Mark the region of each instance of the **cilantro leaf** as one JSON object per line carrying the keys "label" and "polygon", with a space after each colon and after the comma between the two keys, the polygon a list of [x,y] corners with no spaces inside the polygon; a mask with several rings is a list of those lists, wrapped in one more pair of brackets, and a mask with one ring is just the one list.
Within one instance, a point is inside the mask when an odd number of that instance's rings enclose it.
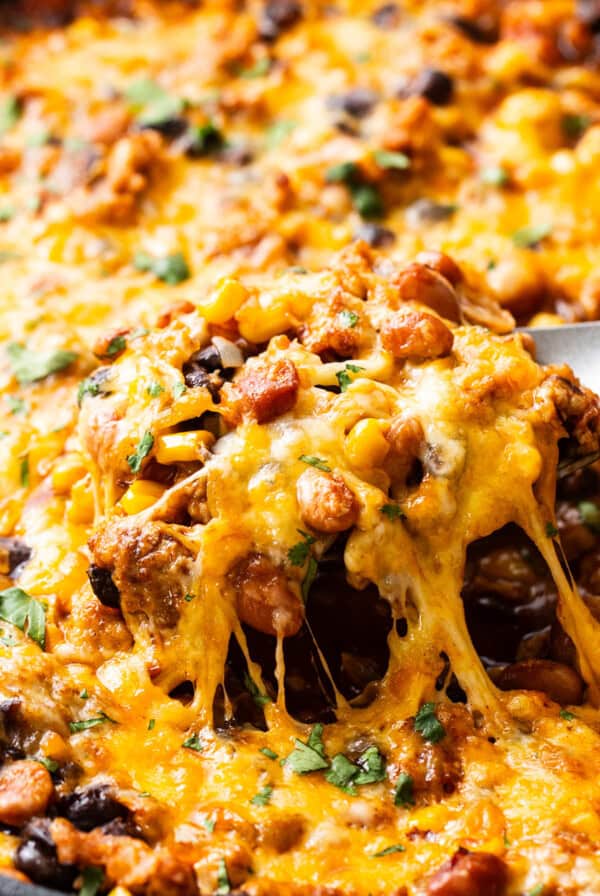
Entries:
{"label": "cilantro leaf", "polygon": [[414,723],[414,728],[423,738],[431,743],[436,743],[442,740],[446,734],[445,729],[437,717],[435,704],[431,702],[422,705],[416,715]]}
{"label": "cilantro leaf", "polygon": [[151,432],[146,431],[142,437],[134,453],[127,457],[127,461],[131,471],[135,474],[139,473],[144,459],[148,456],[152,449],[154,444],[154,438]]}
{"label": "cilantro leaf", "polygon": [[25,455],[21,460],[20,465],[20,483],[23,488],[28,488],[30,484],[30,477],[29,456]]}
{"label": "cilantro leaf", "polygon": [[329,763],[325,757],[325,750],[322,740],[322,734],[323,726],[317,723],[312,730],[306,743],[295,738],[295,748],[288,756],[285,760],[285,764],[296,774],[305,774],[329,768]]}
{"label": "cilantro leaf", "polygon": [[225,142],[222,132],[210,121],[200,125],[195,125],[190,127],[187,132],[186,149],[186,153],[194,157],[201,157],[217,151],[223,147]]}
{"label": "cilantro leaf", "polygon": [[356,795],[356,790],[354,784],[355,780],[359,773],[359,769],[357,765],[350,760],[342,753],[338,753],[333,758],[329,769],[325,776],[325,780],[347,793],[351,795]]}
{"label": "cilantro leaf", "polygon": [[347,185],[358,184],[361,174],[359,166],[353,162],[349,161],[336,164],[328,169],[325,174],[325,180],[329,183],[343,183]]}
{"label": "cilantro leaf", "polygon": [[45,646],[45,609],[43,604],[18,587],[10,587],[0,592],[0,618],[7,622],[12,624],[24,632],[44,650]]}
{"label": "cilantro leaf", "polygon": [[94,397],[101,393],[100,383],[92,377],[88,377],[81,381],[78,386],[77,393],[77,402],[80,407],[85,397]]}
{"label": "cilantro leaf", "polygon": [[108,344],[105,353],[100,357],[109,358],[114,358],[126,349],[127,345],[126,337],[122,334],[118,334],[111,339]]}
{"label": "cilantro leaf", "polygon": [[160,257],[155,257],[143,252],[137,252],[133,259],[133,264],[136,269],[145,272],[151,272],[160,280],[170,285],[176,285],[190,278],[191,272],[184,256],[182,252],[176,252]]}
{"label": "cilantro leaf", "polygon": [[277,121],[268,129],[266,137],[267,146],[271,149],[273,149],[280,145],[292,132],[296,128],[297,124],[294,120],[281,120]]}
{"label": "cilantro leaf", "polygon": [[365,750],[359,757],[357,761],[357,765],[359,770],[354,782],[358,786],[376,783],[386,780],[386,766],[385,759],[376,746],[372,745]]}
{"label": "cilantro leaf", "polygon": [[21,107],[18,97],[11,95],[5,98],[0,104],[0,135],[4,134],[14,126],[19,120],[21,116]]}
{"label": "cilantro leaf", "polygon": [[152,731],[155,727],[156,723],[156,719],[155,718],[151,718],[148,723],[147,729],[148,731]]}
{"label": "cilantro leaf", "polygon": [[10,413],[14,415],[25,413],[27,409],[24,400],[20,397],[8,395],[6,396],[6,400]]}
{"label": "cilantro leaf", "polygon": [[193,734],[182,743],[182,747],[192,750],[196,752],[203,752],[204,746],[198,734]]}
{"label": "cilantro leaf", "polygon": [[565,709],[561,709],[559,713],[559,716],[563,719],[567,721],[571,721],[575,719],[576,718],[575,714],[574,714],[569,711]]}
{"label": "cilantro leaf", "polygon": [[93,867],[92,866],[84,868],[82,875],[82,885],[77,896],[96,896],[101,885],[104,879],[104,873],[102,869],[98,867]]}
{"label": "cilantro leaf", "polygon": [[160,383],[156,382],[152,382],[146,389],[147,394],[151,397],[157,397],[164,391],[164,387]]}
{"label": "cilantro leaf", "polygon": [[310,553],[310,546],[315,543],[316,539],[309,534],[301,530],[297,530],[302,536],[302,541],[298,542],[288,550],[288,559],[292,566],[304,566]]}
{"label": "cilantro leaf", "polygon": [[249,674],[247,672],[244,676],[244,685],[246,689],[252,697],[256,705],[261,708],[270,703],[271,699],[268,695],[261,693],[259,689]]}
{"label": "cilantro leaf", "polygon": [[72,722],[69,723],[69,728],[72,733],[76,733],[96,727],[107,722],[115,724],[114,720],[107,716],[104,712],[100,712],[98,716],[84,720]]}
{"label": "cilantro leaf", "polygon": [[561,120],[561,124],[564,134],[568,137],[574,139],[579,138],[590,125],[592,122],[591,116],[584,114],[565,114]]}
{"label": "cilantro leaf", "polygon": [[359,321],[359,315],[349,309],[345,309],[338,313],[338,318],[341,324],[346,328],[354,328]]}
{"label": "cilantro leaf", "polygon": [[203,822],[204,827],[209,834],[214,832],[216,822],[214,818],[207,817]]}
{"label": "cilantro leaf", "polygon": [[60,767],[57,761],[47,757],[36,757],[36,761],[43,765],[51,774],[57,771]]}
{"label": "cilantro leaf", "polygon": [[217,887],[215,891],[215,896],[225,896],[231,892],[231,887],[228,875],[227,867],[224,859],[222,857],[219,861],[219,865],[217,875]]}
{"label": "cilantro leaf", "polygon": [[399,807],[406,807],[414,805],[414,798],[413,794],[414,786],[413,778],[409,774],[402,772],[397,779],[396,786],[394,792],[394,804]]}
{"label": "cilantro leaf", "polygon": [[584,524],[593,532],[600,535],[600,506],[592,501],[581,501],[578,505],[579,513]]}
{"label": "cilantro leaf", "polygon": [[378,852],[373,854],[372,858],[377,858],[384,857],[396,853],[400,853],[405,851],[405,847],[401,844],[395,844],[381,850]]}
{"label": "cilantro leaf", "polygon": [[364,368],[358,365],[351,363],[346,363],[343,370],[337,372],[336,375],[341,392],[345,392],[352,381],[351,373],[358,373],[364,370]]}
{"label": "cilantro leaf", "polygon": [[548,223],[528,226],[519,229],[512,234],[512,240],[517,247],[524,248],[530,248],[534,247],[551,233],[552,229],[552,225]]}
{"label": "cilantro leaf", "polygon": [[309,595],[310,589],[318,573],[318,564],[314,556],[309,555],[307,570],[301,586],[301,592],[304,603],[306,603]]}
{"label": "cilantro leaf", "polygon": [[125,90],[124,94],[127,100],[133,105],[140,108],[153,102],[160,100],[166,93],[164,89],[155,81],[149,78],[145,77],[132,82]]}
{"label": "cilantro leaf", "polygon": [[255,795],[250,801],[252,805],[261,806],[265,806],[269,804],[273,790],[272,787],[267,785],[260,790]]}
{"label": "cilantro leaf", "polygon": [[405,170],[410,167],[411,161],[407,155],[401,152],[397,152],[382,150],[377,150],[372,154],[378,166],[385,169]]}
{"label": "cilantro leaf", "polygon": [[187,386],[182,382],[176,382],[172,388],[172,392],[173,396],[177,399],[181,397],[187,390]]}
{"label": "cilantro leaf", "polygon": [[54,373],[62,371],[76,360],[78,356],[74,351],[59,350],[51,352],[37,352],[31,351],[21,344],[12,342],[8,344],[6,351],[10,361],[13,372],[20,385],[27,385],[43,379]]}
{"label": "cilantro leaf", "polygon": [[298,459],[303,462],[316,468],[324,472],[331,472],[331,467],[328,466],[325,461],[320,458],[315,456],[301,454]]}
{"label": "cilantro leaf", "polygon": [[237,73],[239,77],[246,79],[255,79],[261,77],[263,77],[269,73],[271,66],[271,60],[267,57],[263,57],[256,62],[252,67],[239,69]]}
{"label": "cilantro leaf", "polygon": [[480,178],[483,183],[489,186],[501,187],[506,185],[509,180],[509,175],[505,168],[498,166],[491,166],[481,170],[480,174]]}
{"label": "cilantro leaf", "polygon": [[552,538],[556,537],[558,534],[558,530],[555,525],[551,522],[547,522],[545,528],[545,532],[547,537]]}
{"label": "cilantro leaf", "polygon": [[361,216],[365,218],[373,218],[380,217],[384,211],[382,198],[377,187],[371,184],[363,184],[350,190],[354,206]]}
{"label": "cilantro leaf", "polygon": [[278,754],[269,748],[268,747],[264,747],[259,750],[260,754],[261,753],[267,758],[274,760],[278,760]]}
{"label": "cilantro leaf", "polygon": [[395,503],[386,503],[380,507],[380,512],[390,519],[390,520],[405,519],[406,516],[402,509]]}

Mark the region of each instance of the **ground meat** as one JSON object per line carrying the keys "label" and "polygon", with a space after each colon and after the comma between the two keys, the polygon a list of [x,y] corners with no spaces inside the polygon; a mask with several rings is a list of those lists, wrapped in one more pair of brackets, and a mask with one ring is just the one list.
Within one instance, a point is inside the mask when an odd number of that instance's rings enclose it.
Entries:
{"label": "ground meat", "polygon": [[470,852],[460,848],[434,875],[429,881],[427,887],[427,896],[501,896],[505,893],[508,879],[507,867],[502,859],[490,853],[482,852]]}
{"label": "ground meat", "polygon": [[414,263],[403,269],[394,277],[393,282],[398,292],[398,298],[400,302],[417,302],[433,309],[442,317],[455,322],[460,322],[460,311],[458,298],[452,286],[446,278],[428,265]]}
{"label": "ground meat", "polygon": [[248,364],[244,370],[237,384],[242,393],[247,410],[254,416],[259,423],[266,423],[291,410],[295,404],[299,387],[299,378],[294,364],[287,360],[280,360],[271,364],[262,361],[252,365]]}
{"label": "ground meat", "polygon": [[243,622],[263,633],[285,637],[298,633],[304,617],[304,610],[301,599],[292,589],[284,572],[263,555],[251,554],[232,571],[231,578],[236,589],[238,615]]}
{"label": "ground meat", "polygon": [[17,827],[22,825],[34,816],[44,814],[54,790],[51,776],[45,767],[40,763],[28,760],[20,760],[12,763],[4,767],[0,772],[0,822],[8,825]]}

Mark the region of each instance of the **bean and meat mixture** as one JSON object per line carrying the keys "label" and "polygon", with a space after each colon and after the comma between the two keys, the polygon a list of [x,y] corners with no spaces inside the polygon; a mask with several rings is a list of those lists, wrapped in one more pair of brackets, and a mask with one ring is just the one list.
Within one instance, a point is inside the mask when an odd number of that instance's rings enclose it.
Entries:
{"label": "bean and meat mixture", "polygon": [[600,5],[592,0],[203,0],[18,0],[0,4],[0,488],[0,875],[84,896],[592,896],[600,891],[600,469],[592,466],[557,480],[558,461],[599,450],[600,401],[564,367],[541,367],[515,324],[546,325],[600,319]]}

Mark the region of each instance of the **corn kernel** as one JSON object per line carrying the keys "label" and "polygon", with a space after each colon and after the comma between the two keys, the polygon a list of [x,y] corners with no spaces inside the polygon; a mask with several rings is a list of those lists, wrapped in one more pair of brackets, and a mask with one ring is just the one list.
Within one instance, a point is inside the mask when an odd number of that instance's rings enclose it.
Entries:
{"label": "corn kernel", "polygon": [[149,480],[140,479],[133,482],[129,489],[125,492],[120,501],[120,505],[128,515],[138,513],[151,507],[164,493],[165,487],[159,483]]}
{"label": "corn kernel", "polygon": [[59,761],[65,761],[69,756],[69,747],[61,736],[57,732],[49,731],[42,736],[40,743],[40,748],[45,757]]}
{"label": "corn kernel", "polygon": [[71,490],[71,500],[68,504],[67,511],[67,516],[70,522],[82,524],[92,523],[94,517],[95,509],[91,478],[88,474],[75,483]]}
{"label": "corn kernel", "polygon": [[109,892],[108,896],[132,896],[129,890],[119,885],[114,888]]}
{"label": "corn kernel", "polygon": [[60,494],[68,494],[73,486],[85,475],[86,471],[80,453],[72,452],[59,459],[53,467],[51,477],[54,491]]}
{"label": "corn kernel", "polygon": [[383,433],[382,422],[372,418],[368,418],[359,421],[352,429],[346,437],[345,442],[345,452],[350,463],[357,467],[377,467],[383,462],[389,451],[390,447]]}
{"label": "corn kernel", "polygon": [[157,438],[155,445],[155,456],[159,463],[166,464],[201,460],[203,456],[203,448],[211,446],[215,440],[214,436],[209,431],[200,430],[196,431],[166,434]]}
{"label": "corn kernel", "polygon": [[231,278],[225,278],[207,298],[199,304],[198,309],[205,319],[211,324],[222,324],[233,318],[235,314],[248,297],[248,290],[238,281]]}

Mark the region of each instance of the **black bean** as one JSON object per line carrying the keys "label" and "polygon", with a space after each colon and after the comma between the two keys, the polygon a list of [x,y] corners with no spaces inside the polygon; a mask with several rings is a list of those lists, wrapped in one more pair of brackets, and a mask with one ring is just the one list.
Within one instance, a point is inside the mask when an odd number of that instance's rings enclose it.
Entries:
{"label": "black bean", "polygon": [[361,87],[356,87],[342,94],[332,96],[328,98],[327,103],[330,108],[341,111],[355,118],[361,118],[366,116],[372,111],[378,100],[377,94],[369,88]]}
{"label": "black bean", "polygon": [[407,216],[410,224],[437,223],[449,219],[457,210],[455,205],[449,204],[439,203],[427,198],[422,198],[412,203],[407,209]]}
{"label": "black bean", "polygon": [[395,233],[391,230],[376,223],[370,222],[365,222],[358,227],[355,233],[355,238],[363,240],[373,247],[379,248],[392,245],[396,239]]}
{"label": "black bean", "polygon": [[87,574],[93,591],[99,601],[105,606],[117,609],[120,605],[120,593],[113,580],[109,570],[92,564],[87,570]]}
{"label": "black bean", "polygon": [[272,41],[278,38],[281,33],[296,23],[302,17],[302,8],[300,4],[297,0],[270,0],[265,5],[262,11],[258,24],[259,35],[262,40],[268,41]]}
{"label": "black bean", "polygon": [[483,44],[493,44],[497,42],[499,38],[499,32],[497,23],[490,19],[472,19],[458,15],[448,17],[448,22],[474,43]]}
{"label": "black bean", "polygon": [[207,122],[205,125],[193,126],[188,129],[181,144],[183,150],[187,157],[194,159],[206,157],[222,149],[225,141],[221,132],[212,122]]}
{"label": "black bean", "polygon": [[454,91],[454,86],[452,78],[444,72],[438,69],[426,67],[414,78],[400,89],[399,95],[403,97],[412,96],[422,96],[435,105],[444,106],[451,102]]}
{"label": "black bean", "polygon": [[[2,571],[12,575],[19,566],[27,562],[31,556],[31,550],[25,542],[18,538],[0,537],[0,565]],[[3,563],[4,555],[6,556],[6,563]]]}
{"label": "black bean", "polygon": [[223,383],[222,379],[215,374],[221,361],[218,351],[214,346],[210,345],[192,355],[182,368],[185,383],[188,388],[206,388],[210,393],[214,403],[220,403],[219,391]]}
{"label": "black bean", "polygon": [[219,352],[215,345],[211,343],[194,354],[188,363],[193,361],[196,362],[207,371],[212,372],[221,369],[222,365],[222,360]]}
{"label": "black bean", "polygon": [[600,0],[577,0],[576,5],[576,16],[578,20],[589,27],[594,31],[600,30]]}
{"label": "black bean", "polygon": [[144,839],[142,832],[131,816],[125,819],[119,817],[102,826],[102,832],[107,835],[114,836],[125,836],[137,839]]}
{"label": "black bean", "polygon": [[374,24],[383,29],[395,28],[399,24],[400,18],[400,9],[397,3],[387,3],[375,10],[371,15],[371,20]]}
{"label": "black bean", "polygon": [[58,860],[56,847],[50,833],[49,822],[44,819],[34,819],[23,829],[23,840],[17,848],[14,858],[15,867],[26,875],[35,883],[64,891],[70,891],[78,870],[74,865],[61,864]]}
{"label": "black bean", "polygon": [[109,785],[95,784],[74,791],[70,794],[60,798],[52,809],[57,816],[65,817],[79,830],[88,831],[119,818],[124,820],[130,817],[130,811],[110,794]]}
{"label": "black bean", "polygon": [[175,117],[171,118],[160,118],[139,123],[139,130],[153,130],[160,133],[167,138],[173,139],[178,137],[185,133],[188,127],[188,123],[186,119],[182,117]]}

